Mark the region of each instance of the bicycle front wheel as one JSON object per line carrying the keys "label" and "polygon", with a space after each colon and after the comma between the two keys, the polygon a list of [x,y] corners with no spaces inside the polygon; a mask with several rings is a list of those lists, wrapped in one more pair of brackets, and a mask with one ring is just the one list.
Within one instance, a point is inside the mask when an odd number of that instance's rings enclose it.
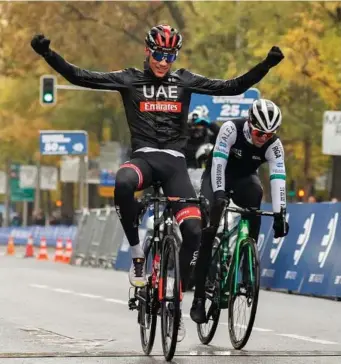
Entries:
{"label": "bicycle front wheel", "polygon": [[149,355],[152,350],[154,343],[156,329],[157,319],[157,304],[158,300],[157,295],[157,290],[153,287],[152,282],[152,264],[153,254],[152,243],[152,239],[149,235],[144,242],[144,250],[146,265],[147,285],[139,290],[140,299],[139,302],[139,313],[140,335],[142,348],[145,354]]}
{"label": "bicycle front wheel", "polygon": [[174,236],[166,236],[162,243],[161,268],[159,284],[159,298],[161,305],[161,334],[164,356],[167,361],[171,361],[175,353],[180,319],[181,284],[180,283],[180,268],[177,242]]}
{"label": "bicycle front wheel", "polygon": [[248,238],[243,240],[236,246],[232,262],[230,267],[229,282],[228,324],[231,343],[235,349],[242,349],[248,341],[251,334],[257,310],[260,282],[260,271],[259,256],[257,246],[255,240],[251,238]]}

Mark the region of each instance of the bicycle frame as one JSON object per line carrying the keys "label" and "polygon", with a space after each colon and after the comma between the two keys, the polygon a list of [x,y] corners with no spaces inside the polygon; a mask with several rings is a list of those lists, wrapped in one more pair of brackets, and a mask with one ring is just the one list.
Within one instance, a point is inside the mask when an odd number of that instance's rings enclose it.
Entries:
{"label": "bicycle frame", "polygon": [[[249,237],[249,222],[245,216],[241,216],[239,222],[231,229],[229,229],[228,222],[228,212],[235,212],[240,214],[251,215],[251,214],[255,215],[274,216],[273,212],[264,211],[252,208],[253,209],[247,209],[230,207],[225,205],[221,216],[224,216],[224,221],[222,238],[213,255],[211,260],[213,260],[218,252],[222,252],[220,259],[220,266],[226,269],[222,269],[221,286],[222,298],[228,290],[229,275],[233,273],[229,269],[228,264],[233,255],[235,255],[236,265],[238,268],[240,257],[240,251],[242,247],[242,242]],[[237,236],[235,248],[233,254],[230,256],[230,238],[237,230]],[[249,248],[248,258],[249,270],[251,273],[251,281],[255,280],[252,274],[252,259],[251,248]],[[237,292],[238,280],[238,272],[236,272],[234,279],[234,292]]]}
{"label": "bicycle frame", "polygon": [[[153,236],[151,240],[152,248],[152,257],[154,257],[156,253],[160,253],[162,248],[164,248],[161,244],[167,236],[174,235],[173,210],[171,204],[174,203],[191,203],[196,204],[200,206],[205,206],[207,200],[202,196],[196,198],[192,198],[170,197],[161,196],[160,189],[160,183],[158,183],[153,186],[154,188],[154,193],[146,195],[141,201],[144,206],[140,214],[144,213],[147,207],[152,203],[154,207],[154,213]],[[160,204],[165,204],[165,208],[161,216],[160,215]],[[161,239],[161,233],[160,229],[162,222],[164,225],[162,240]],[[162,253],[161,255],[161,261],[162,259]],[[154,263],[152,261],[152,266]]]}

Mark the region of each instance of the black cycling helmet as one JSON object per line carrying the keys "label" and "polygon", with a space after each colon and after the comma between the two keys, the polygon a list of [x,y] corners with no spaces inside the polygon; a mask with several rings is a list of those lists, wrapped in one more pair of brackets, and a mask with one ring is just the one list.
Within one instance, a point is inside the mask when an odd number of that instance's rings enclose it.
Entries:
{"label": "black cycling helmet", "polygon": [[162,49],[164,51],[171,51],[176,52],[180,50],[182,46],[182,37],[178,30],[168,25],[157,25],[150,29],[146,36],[145,40],[146,46],[152,50]]}

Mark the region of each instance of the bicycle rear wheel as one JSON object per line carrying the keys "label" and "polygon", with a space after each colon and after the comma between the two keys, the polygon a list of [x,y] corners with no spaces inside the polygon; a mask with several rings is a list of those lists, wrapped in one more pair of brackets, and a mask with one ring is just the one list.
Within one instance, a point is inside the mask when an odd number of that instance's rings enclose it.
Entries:
{"label": "bicycle rear wheel", "polygon": [[[256,314],[258,303],[260,280],[260,268],[258,251],[256,243],[253,238],[247,238],[240,242],[236,247],[230,269],[229,294],[228,315],[229,313],[228,323],[230,339],[232,344],[235,349],[242,349],[248,341],[252,330]],[[236,311],[243,307],[242,302],[244,301],[245,310],[250,309],[250,315],[248,320],[238,322],[239,319],[243,318],[242,314]],[[238,300],[241,298],[245,298],[245,300]]]}
{"label": "bicycle rear wheel", "polygon": [[175,353],[180,319],[180,304],[181,298],[180,269],[178,249],[176,238],[170,235],[165,237],[162,243],[161,268],[159,284],[159,300],[161,304],[161,334],[163,351],[166,361],[171,361]]}
{"label": "bicycle rear wheel", "polygon": [[157,318],[157,302],[158,304],[157,290],[153,288],[152,283],[152,263],[153,257],[152,240],[149,235],[144,242],[144,252],[146,261],[146,265],[147,285],[143,288],[139,290],[140,299],[139,300],[139,308],[138,319],[140,326],[140,335],[142,348],[145,354],[149,355],[152,350],[154,343],[156,330]]}
{"label": "bicycle rear wheel", "polygon": [[[206,323],[201,324],[197,324],[197,330],[198,336],[202,344],[208,345],[212,340],[215,334],[219,321],[221,311],[219,306],[220,300],[220,281],[221,277],[220,258],[220,254],[219,249],[217,252],[213,247],[212,258],[208,275],[206,280],[205,289],[206,304],[207,304],[205,309],[206,313]],[[220,243],[216,241],[217,237],[215,240],[214,247]]]}

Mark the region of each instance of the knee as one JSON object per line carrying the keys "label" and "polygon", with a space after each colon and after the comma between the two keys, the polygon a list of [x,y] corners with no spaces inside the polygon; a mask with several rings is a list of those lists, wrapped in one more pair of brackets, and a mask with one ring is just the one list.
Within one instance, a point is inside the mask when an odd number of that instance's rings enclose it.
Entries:
{"label": "knee", "polygon": [[261,185],[259,184],[254,184],[252,191],[252,207],[259,207],[261,204],[263,196],[263,189]]}
{"label": "knee", "polygon": [[186,246],[190,246],[196,249],[199,246],[201,238],[201,228],[202,228],[201,224],[202,224],[200,219],[198,218],[190,218],[185,220],[184,220],[182,224],[181,225],[181,230],[182,236]]}
{"label": "knee", "polygon": [[121,167],[118,171],[116,176],[115,185],[115,196],[125,196],[133,194],[136,190],[138,186],[139,182],[139,177],[137,173],[134,169],[127,167]]}

